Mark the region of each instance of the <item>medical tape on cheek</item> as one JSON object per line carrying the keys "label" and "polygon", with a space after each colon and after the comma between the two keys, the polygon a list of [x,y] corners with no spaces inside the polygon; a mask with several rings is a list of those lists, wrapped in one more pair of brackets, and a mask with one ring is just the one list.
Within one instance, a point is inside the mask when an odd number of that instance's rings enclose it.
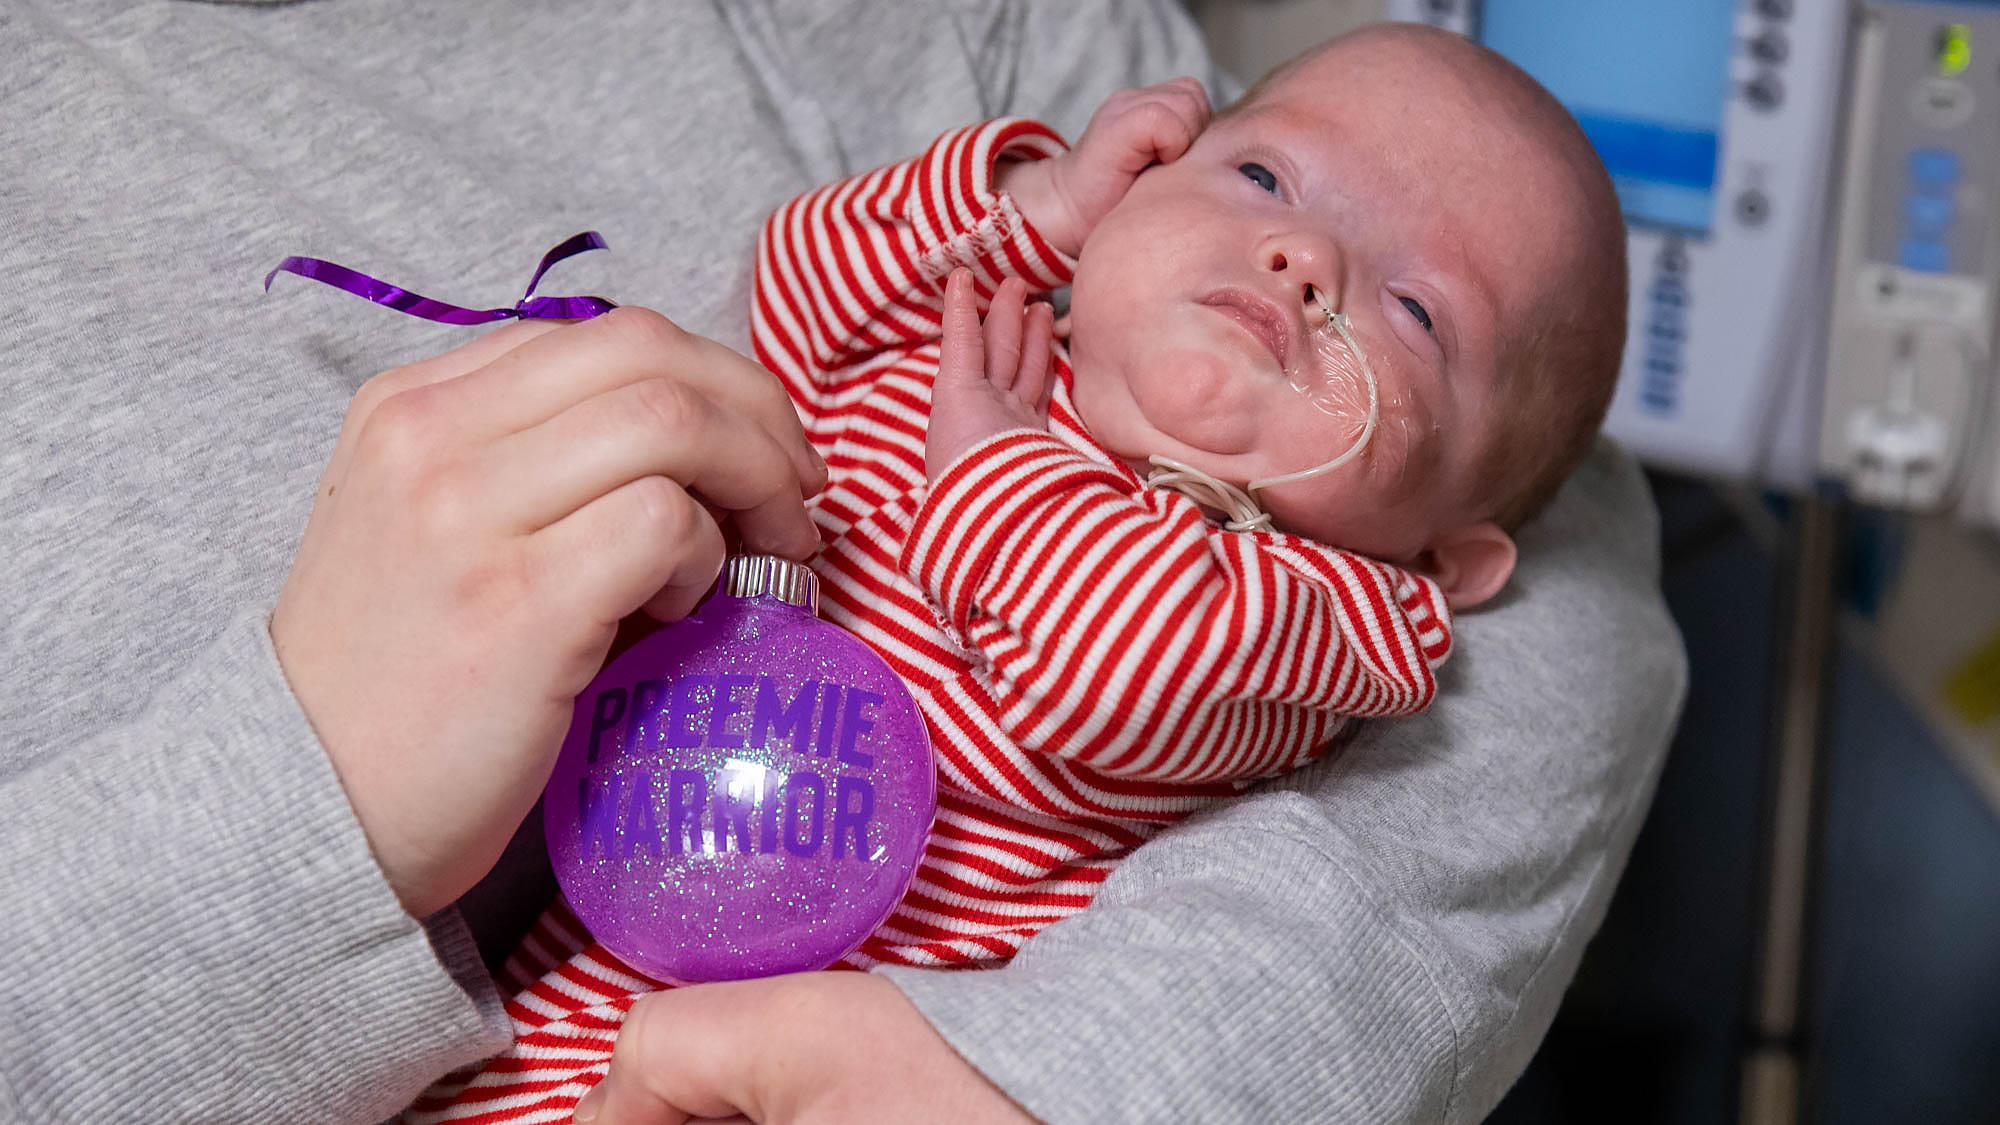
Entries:
{"label": "medical tape on cheek", "polygon": [[1379,385],[1365,351],[1355,337],[1348,316],[1332,309],[1323,294],[1314,294],[1326,320],[1311,333],[1311,355],[1287,373],[1289,383],[1317,410],[1336,418],[1353,420],[1358,432],[1349,446],[1334,458],[1299,471],[1249,481],[1248,488],[1252,494],[1272,486],[1315,477],[1345,465],[1366,449],[1375,435],[1380,417]]}

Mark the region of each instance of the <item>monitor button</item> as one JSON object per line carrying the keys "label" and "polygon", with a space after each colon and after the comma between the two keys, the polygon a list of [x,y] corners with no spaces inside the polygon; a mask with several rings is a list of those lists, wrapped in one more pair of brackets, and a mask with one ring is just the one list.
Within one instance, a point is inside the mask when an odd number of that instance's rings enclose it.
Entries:
{"label": "monitor button", "polygon": [[1952,129],[1966,123],[1973,114],[1976,100],[1969,84],[1953,79],[1933,78],[1921,82],[1909,92],[1909,105],[1912,116],[1923,127],[1940,130]]}
{"label": "monitor button", "polygon": [[1774,64],[1782,63],[1788,56],[1788,40],[1784,34],[1774,28],[1757,35],[1748,41],[1749,53],[1756,59],[1763,63]]}
{"label": "monitor button", "polygon": [[1955,206],[1952,197],[1921,194],[1913,194],[1905,199],[1905,216],[1913,234],[1926,237],[1935,237],[1943,234],[1953,223],[1955,216]]}
{"label": "monitor button", "polygon": [[1908,157],[1908,168],[1911,179],[1920,186],[1945,188],[1957,185],[1961,174],[1961,160],[1953,149],[1935,147],[1913,150]]}
{"label": "monitor button", "polygon": [[1754,227],[1762,225],[1769,217],[1771,207],[1769,198],[1763,191],[1750,187],[1738,195],[1735,201],[1735,213],[1740,222],[1746,226]]}
{"label": "monitor button", "polygon": [[1775,72],[1766,70],[1762,72],[1745,84],[1743,91],[1745,97],[1753,108],[1767,112],[1777,109],[1783,100],[1784,88],[1782,81]]}
{"label": "monitor button", "polygon": [[1942,243],[1923,239],[1903,239],[1899,247],[1899,264],[1905,268],[1920,272],[1933,273],[1948,272],[1950,265],[1949,247]]}

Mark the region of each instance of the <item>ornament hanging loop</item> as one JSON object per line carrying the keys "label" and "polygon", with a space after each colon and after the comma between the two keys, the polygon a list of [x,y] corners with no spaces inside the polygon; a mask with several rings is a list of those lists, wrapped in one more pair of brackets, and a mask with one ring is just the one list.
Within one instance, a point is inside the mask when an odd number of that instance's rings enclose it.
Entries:
{"label": "ornament hanging loop", "polygon": [[456,325],[474,325],[506,319],[589,319],[617,307],[613,301],[597,296],[534,296],[534,290],[550,268],[561,260],[592,250],[609,248],[597,231],[583,231],[563,241],[545,254],[521,298],[511,307],[474,309],[439,301],[326,260],[301,256],[287,257],[263,278],[266,293],[277,273],[288,272],[338,288],[406,314],[441,323]]}

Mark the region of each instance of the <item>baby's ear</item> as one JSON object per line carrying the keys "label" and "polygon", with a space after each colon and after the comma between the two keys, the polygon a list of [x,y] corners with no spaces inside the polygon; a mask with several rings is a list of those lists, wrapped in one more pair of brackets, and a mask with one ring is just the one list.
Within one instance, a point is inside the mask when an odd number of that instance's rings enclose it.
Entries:
{"label": "baby's ear", "polygon": [[1496,524],[1489,521],[1472,524],[1441,534],[1417,559],[1417,568],[1440,585],[1452,610],[1465,610],[1484,603],[1500,591],[1511,576],[1517,562],[1517,548],[1511,537]]}

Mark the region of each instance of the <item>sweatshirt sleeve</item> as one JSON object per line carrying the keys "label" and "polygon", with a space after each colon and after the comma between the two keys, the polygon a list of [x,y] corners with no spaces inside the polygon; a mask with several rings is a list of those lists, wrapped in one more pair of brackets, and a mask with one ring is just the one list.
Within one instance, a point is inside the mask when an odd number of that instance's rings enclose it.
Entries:
{"label": "sweatshirt sleeve", "polygon": [[421,923],[404,912],[377,866],[334,772],[283,679],[261,613],[241,615],[170,683],[154,685],[151,705],[130,724],[78,735],[0,783],[0,946],[9,951],[0,980],[0,1100],[10,1119],[49,1121],[200,1120],[379,1120],[395,1112],[435,1077],[505,1047],[508,1024],[467,928],[452,909]]}
{"label": "sweatshirt sleeve", "polygon": [[805,404],[838,390],[837,373],[882,351],[938,338],[941,330],[942,280],[961,265],[974,271],[981,308],[1003,279],[1019,276],[1037,293],[1068,284],[1075,262],[1048,244],[1021,215],[1011,197],[994,189],[995,172],[1003,161],[1042,159],[1066,151],[1061,137],[1037,122],[1015,117],[949,130],[914,158],[821,187],[780,207],[764,225],[757,244],[751,325],[752,341],[759,361],[786,381],[796,400]]}
{"label": "sweatshirt sleeve", "polygon": [[920,506],[902,556],[902,569],[925,593],[953,637],[972,652],[996,720],[1019,745],[1052,754],[1107,775],[1188,784],[1265,775],[1326,744],[1347,716],[1405,716],[1425,709],[1437,693],[1433,670],[1451,651],[1449,610],[1436,583],[1386,564],[1282,534],[1218,532],[1185,496],[1141,487],[1047,433],[1015,429],[986,440],[947,467]]}

